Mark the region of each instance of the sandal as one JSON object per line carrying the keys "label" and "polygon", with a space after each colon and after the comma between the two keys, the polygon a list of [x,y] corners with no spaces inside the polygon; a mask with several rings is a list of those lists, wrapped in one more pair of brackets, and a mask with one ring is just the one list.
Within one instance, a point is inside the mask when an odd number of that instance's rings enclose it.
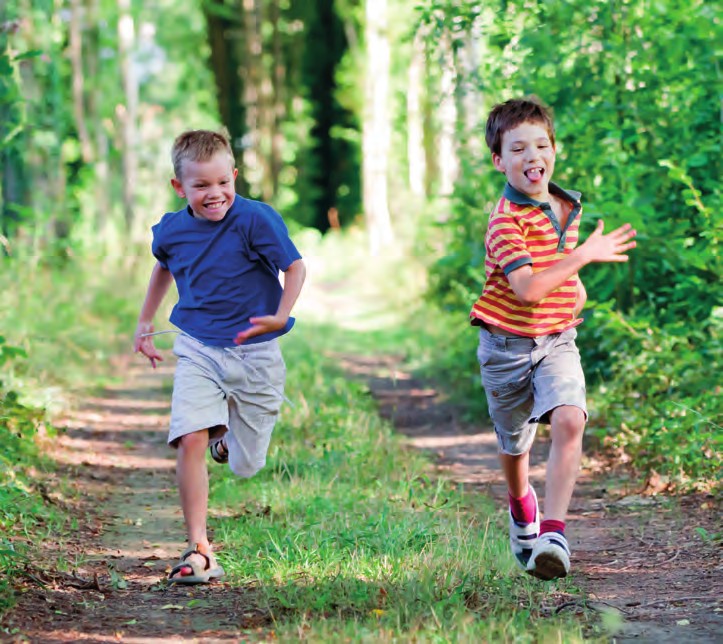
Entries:
{"label": "sandal", "polygon": [[[226,444],[223,439],[219,439],[209,447],[209,451],[213,460],[219,463],[223,464],[228,463],[229,452]],[[222,446],[224,451],[222,452],[220,451],[219,446]]]}
{"label": "sandal", "polygon": [[[223,568],[219,566],[213,554],[207,554],[199,551],[197,543],[194,547],[188,549],[182,554],[178,563],[170,572],[168,578],[169,585],[175,583],[185,585],[191,585],[209,583],[211,580],[224,578],[225,573]],[[198,562],[187,559],[192,555],[200,555],[207,561],[203,568]],[[193,575],[183,575],[177,574],[185,568],[191,568]]]}

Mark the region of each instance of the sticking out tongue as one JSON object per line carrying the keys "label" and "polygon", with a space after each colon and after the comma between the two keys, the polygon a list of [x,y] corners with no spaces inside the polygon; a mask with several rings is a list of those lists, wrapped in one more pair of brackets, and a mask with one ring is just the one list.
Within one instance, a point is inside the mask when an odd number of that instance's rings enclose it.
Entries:
{"label": "sticking out tongue", "polygon": [[542,178],[543,174],[543,170],[539,168],[534,168],[529,170],[525,173],[527,177],[530,182],[539,182]]}

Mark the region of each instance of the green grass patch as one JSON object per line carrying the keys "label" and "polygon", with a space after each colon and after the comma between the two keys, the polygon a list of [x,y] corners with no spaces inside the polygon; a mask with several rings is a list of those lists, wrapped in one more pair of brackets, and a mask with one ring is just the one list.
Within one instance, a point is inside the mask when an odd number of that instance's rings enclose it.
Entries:
{"label": "green grass patch", "polygon": [[430,478],[431,466],[425,457],[404,447],[387,422],[382,420],[364,384],[349,379],[324,353],[348,333],[304,326],[294,331],[283,343],[288,370],[287,394],[297,407],[285,406],[275,432],[266,468],[246,482],[219,468],[212,477],[211,507],[222,517],[215,522],[216,537],[224,543],[223,562],[235,583],[252,585],[256,610],[267,616],[279,637],[293,639],[302,634],[311,641],[498,641],[531,642],[582,639],[578,624],[549,616],[553,593],[572,590],[567,582],[543,585],[516,570],[508,546],[505,514],[477,491],[467,492],[449,480]]}

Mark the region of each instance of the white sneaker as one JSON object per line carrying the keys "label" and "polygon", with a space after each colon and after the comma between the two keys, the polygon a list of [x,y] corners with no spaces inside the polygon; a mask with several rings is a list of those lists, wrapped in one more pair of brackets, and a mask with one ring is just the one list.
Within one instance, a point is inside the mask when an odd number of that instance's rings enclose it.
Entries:
{"label": "white sneaker", "polygon": [[516,520],[513,515],[511,509],[509,509],[509,526],[511,550],[515,557],[518,564],[523,570],[527,570],[528,563],[532,553],[534,545],[539,535],[540,525],[539,507],[534,489],[530,486],[535,502],[535,517],[533,522],[529,523],[521,523]]}
{"label": "white sneaker", "polygon": [[570,568],[570,550],[566,538],[560,532],[548,532],[539,536],[536,541],[526,569],[527,573],[539,579],[547,581],[567,576]]}

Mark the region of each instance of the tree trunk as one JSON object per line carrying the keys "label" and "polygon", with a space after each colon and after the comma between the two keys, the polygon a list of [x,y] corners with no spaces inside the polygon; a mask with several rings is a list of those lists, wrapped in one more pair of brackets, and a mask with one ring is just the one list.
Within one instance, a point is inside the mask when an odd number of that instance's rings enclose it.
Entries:
{"label": "tree trunk", "polygon": [[204,2],[204,9],[207,22],[208,41],[211,49],[210,61],[215,80],[220,117],[229,133],[238,171],[235,187],[237,193],[247,195],[249,187],[246,179],[244,161],[244,137],[246,133],[246,111],[244,99],[244,85],[242,77],[242,66],[240,61],[245,60],[246,55],[238,56],[245,46],[245,35],[243,31],[243,23],[229,20],[217,14]]}
{"label": "tree trunk", "polygon": [[119,15],[118,26],[118,46],[121,68],[123,88],[125,97],[125,109],[122,118],[123,162],[123,203],[126,227],[129,232],[133,231],[135,201],[135,188],[137,169],[136,144],[137,134],[138,98],[138,85],[131,58],[135,42],[135,33],[134,20],[130,12],[130,0],[118,0]]}
{"label": "tree trunk", "polygon": [[260,121],[262,65],[262,47],[261,28],[259,10],[259,0],[243,0],[244,12],[244,21],[246,41],[245,70],[245,94],[247,138],[248,143],[245,147],[245,163],[250,172],[248,178],[252,193],[255,197],[261,193],[263,180],[262,159],[260,151]]}
{"label": "tree trunk", "polygon": [[407,114],[408,139],[407,144],[410,189],[413,194],[421,196],[425,195],[425,184],[426,162],[424,146],[424,133],[422,107],[422,79],[425,72],[423,37],[421,33],[417,33],[414,40],[412,55],[408,71]]}
{"label": "tree trunk", "polygon": [[103,108],[102,93],[98,85],[102,74],[99,63],[100,49],[99,0],[87,0],[86,7],[88,30],[87,44],[83,58],[86,62],[89,81],[89,99],[88,103],[94,151],[95,197],[97,229],[103,237],[109,221],[108,183],[109,179],[109,145],[108,136],[103,123]]}
{"label": "tree trunk", "polygon": [[281,15],[279,0],[271,0],[271,20],[273,31],[273,63],[272,77],[273,93],[273,118],[271,126],[271,141],[270,166],[271,184],[274,197],[278,197],[279,183],[279,176],[283,167],[282,160],[282,150],[284,142],[284,136],[281,128],[286,112],[285,79],[286,73],[280,26]]}
{"label": "tree trunk", "polygon": [[458,162],[456,150],[457,145],[456,138],[457,109],[455,98],[455,89],[456,77],[452,44],[448,36],[443,39],[441,44],[443,55],[443,64],[441,80],[441,99],[439,111],[441,130],[439,137],[439,147],[438,151],[439,157],[440,179],[439,193],[443,196],[448,196],[452,194],[458,171]]}
{"label": "tree trunk", "polygon": [[387,199],[387,176],[390,141],[390,127],[388,119],[388,108],[390,49],[386,32],[387,10],[387,0],[366,0],[366,41],[367,63],[365,89],[365,105],[363,125],[363,202],[370,242],[370,248],[373,255],[393,242],[393,234]]}
{"label": "tree trunk", "polygon": [[93,152],[89,134],[85,119],[84,98],[84,79],[82,59],[82,53],[81,0],[71,0],[70,29],[70,55],[72,70],[72,89],[74,113],[83,162],[87,164],[91,163],[93,158]]}

